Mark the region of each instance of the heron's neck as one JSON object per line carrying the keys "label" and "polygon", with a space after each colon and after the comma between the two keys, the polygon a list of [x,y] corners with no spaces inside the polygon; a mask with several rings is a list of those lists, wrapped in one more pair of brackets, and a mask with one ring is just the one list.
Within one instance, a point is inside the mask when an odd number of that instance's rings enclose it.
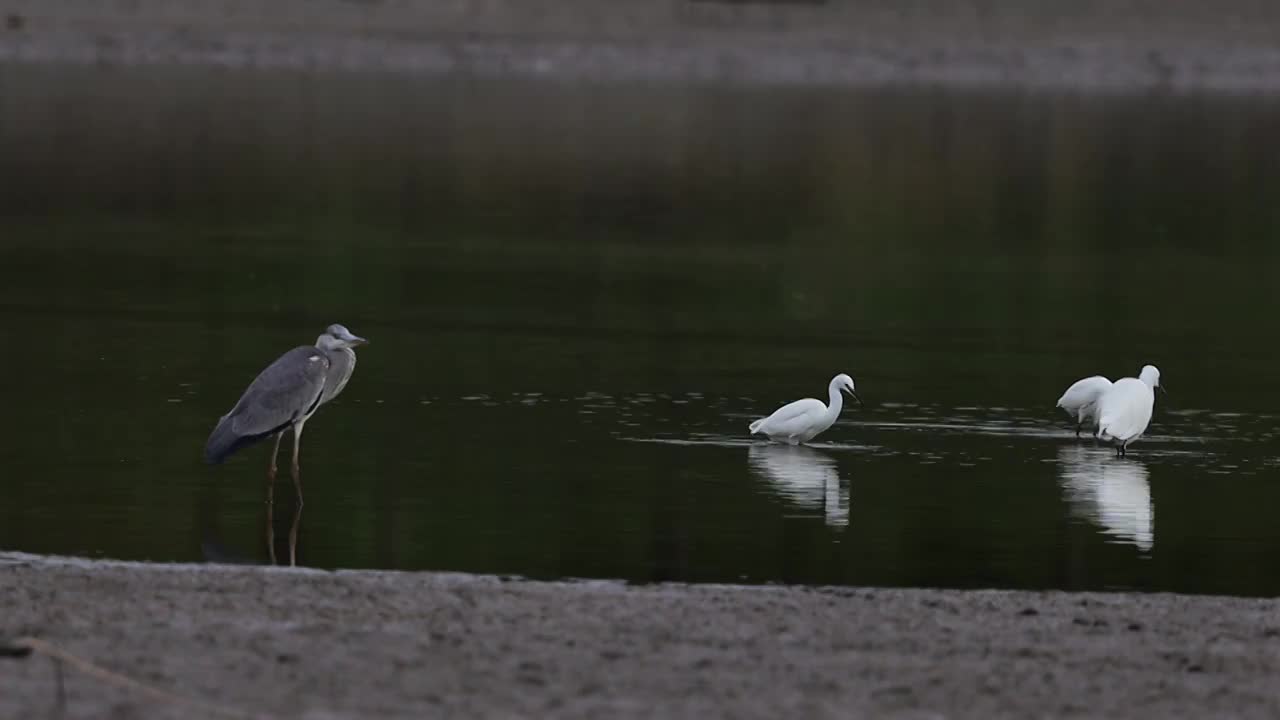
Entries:
{"label": "heron's neck", "polygon": [[336,349],[324,351],[330,360],[330,366],[328,370],[321,400],[322,403],[327,402],[337,396],[344,388],[353,373],[357,357],[352,349],[344,347]]}
{"label": "heron's neck", "polygon": [[336,352],[344,357],[345,361],[343,371],[344,376],[343,381],[350,376],[354,369],[356,362],[356,355],[353,349],[348,347],[342,347]]}
{"label": "heron's neck", "polygon": [[838,417],[842,409],[843,399],[839,387],[833,384],[829,388],[829,402],[827,410],[827,415],[832,422]]}

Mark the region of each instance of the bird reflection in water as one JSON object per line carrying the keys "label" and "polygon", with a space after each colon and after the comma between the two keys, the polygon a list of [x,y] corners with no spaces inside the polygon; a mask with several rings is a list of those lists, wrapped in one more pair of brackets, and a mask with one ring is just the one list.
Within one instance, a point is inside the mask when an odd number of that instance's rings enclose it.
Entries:
{"label": "bird reflection in water", "polygon": [[1105,534],[1117,538],[1116,542],[1134,545],[1144,552],[1150,551],[1154,543],[1154,511],[1146,465],[1130,460],[1117,461],[1108,450],[1079,446],[1062,446],[1058,453],[1059,476],[1073,515],[1103,527]]}
{"label": "bird reflection in water", "polygon": [[[303,507],[302,503],[296,503],[288,536],[289,566],[296,566],[296,552],[298,535]],[[271,564],[277,564],[277,559],[275,547],[275,538],[273,522],[274,515],[270,500],[268,501],[266,515],[266,528],[268,552]]]}
{"label": "bird reflection in water", "polygon": [[[216,504],[206,504],[203,514],[204,536],[201,542],[201,554],[206,562],[220,564],[256,564],[259,560],[230,549],[220,541],[216,518],[217,514]],[[265,538],[270,564],[278,565],[273,505],[269,500],[265,505]],[[297,566],[297,548],[303,504],[295,504],[288,536],[289,566]]]}
{"label": "bird reflection in water", "polygon": [[753,443],[748,450],[748,463],[751,470],[765,480],[785,500],[804,509],[823,512],[825,524],[834,527],[845,527],[849,519],[849,491],[841,485],[835,460],[826,454],[808,447],[767,443]]}

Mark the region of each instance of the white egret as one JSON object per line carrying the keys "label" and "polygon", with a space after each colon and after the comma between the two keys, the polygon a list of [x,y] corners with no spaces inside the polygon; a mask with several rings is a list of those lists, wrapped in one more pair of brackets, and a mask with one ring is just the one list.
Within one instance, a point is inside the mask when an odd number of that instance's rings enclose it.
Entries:
{"label": "white egret", "polygon": [[842,408],[842,391],[847,392],[861,404],[851,377],[843,373],[834,377],[829,384],[829,404],[824,404],[819,400],[812,398],[797,400],[782,407],[769,416],[752,422],[749,427],[751,434],[764,434],[773,440],[793,445],[807,442],[830,427],[838,417]]}
{"label": "white egret", "polygon": [[1059,399],[1056,406],[1063,409],[1076,424],[1076,436],[1079,437],[1081,429],[1085,426],[1089,427],[1091,433],[1097,429],[1097,418],[1098,402],[1102,394],[1112,387],[1112,382],[1104,376],[1097,375],[1082,379],[1072,384]]}
{"label": "white egret", "polygon": [[1114,442],[1118,457],[1126,454],[1127,446],[1141,437],[1147,428],[1151,418],[1154,402],[1154,388],[1159,387],[1160,372],[1153,365],[1145,365],[1138,378],[1123,378],[1115,382],[1110,389],[1103,393],[1098,403],[1098,440]]}

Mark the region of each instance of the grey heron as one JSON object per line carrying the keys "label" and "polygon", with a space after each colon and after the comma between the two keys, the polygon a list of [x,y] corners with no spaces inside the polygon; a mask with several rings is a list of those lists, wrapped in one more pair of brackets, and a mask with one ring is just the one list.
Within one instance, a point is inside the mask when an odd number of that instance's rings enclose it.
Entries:
{"label": "grey heron", "polygon": [[313,346],[299,346],[280,356],[254,379],[231,410],[220,419],[207,441],[204,456],[207,463],[218,464],[238,450],[274,435],[275,440],[268,471],[268,505],[272,502],[278,450],[285,431],[292,429],[294,437],[291,469],[299,507],[302,503],[299,460],[299,444],[304,425],[317,409],[341,393],[352,375],[356,362],[354,347],[369,343],[366,339],[354,335],[342,324],[329,325]]}

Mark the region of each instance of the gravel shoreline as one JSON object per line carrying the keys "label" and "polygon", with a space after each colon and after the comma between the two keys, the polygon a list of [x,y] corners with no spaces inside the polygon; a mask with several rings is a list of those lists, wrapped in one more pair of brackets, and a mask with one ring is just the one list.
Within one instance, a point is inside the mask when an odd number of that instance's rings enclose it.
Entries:
{"label": "gravel shoreline", "polygon": [[[79,657],[169,693],[262,717],[910,717],[1274,717],[1280,714],[1280,604],[1276,600],[1201,596],[1000,591],[659,585],[635,587],[608,581],[538,582],[461,574],[298,570],[238,566],[166,565],[0,554],[0,634],[42,638]],[[196,717],[204,714],[67,669],[65,717]],[[53,711],[56,696],[54,670],[48,659],[0,660],[0,717],[32,717]]]}
{"label": "gravel shoreline", "polygon": [[1280,86],[1280,6],[1249,0],[1230,0],[1206,5],[1176,0],[1057,4],[993,0],[954,0],[928,3],[879,1],[762,3],[697,0],[645,3],[616,0],[466,0],[437,4],[422,0],[209,0],[195,3],[175,0],[5,0],[0,5],[0,63],[64,63],[113,66],[145,64],[287,69],[404,72],[471,77],[534,77],[566,80],[853,86],[919,84],[971,87],[1040,87],[1130,91],[1143,89],[1273,91]]}

